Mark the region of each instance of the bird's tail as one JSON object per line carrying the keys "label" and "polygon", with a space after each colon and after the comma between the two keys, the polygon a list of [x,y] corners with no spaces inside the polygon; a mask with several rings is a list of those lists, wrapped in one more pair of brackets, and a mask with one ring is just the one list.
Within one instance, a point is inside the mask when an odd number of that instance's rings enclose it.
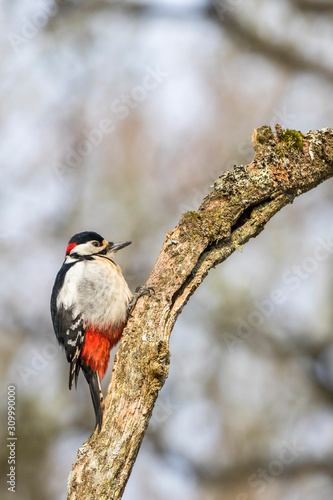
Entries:
{"label": "bird's tail", "polygon": [[90,391],[95,413],[96,420],[96,424],[95,429],[97,428],[99,433],[101,429],[103,417],[104,401],[99,378],[98,374],[89,367],[82,363],[81,367],[85,377],[88,383]]}

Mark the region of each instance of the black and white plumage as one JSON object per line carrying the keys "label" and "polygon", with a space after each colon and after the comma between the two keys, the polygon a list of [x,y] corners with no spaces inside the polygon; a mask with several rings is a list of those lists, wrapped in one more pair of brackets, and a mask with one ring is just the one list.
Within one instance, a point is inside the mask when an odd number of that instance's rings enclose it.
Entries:
{"label": "black and white plumage", "polygon": [[108,363],[111,348],[119,341],[124,327],[127,321],[129,310],[142,292],[133,297],[119,267],[112,259],[115,252],[132,242],[108,243],[98,234],[91,231],[75,234],[68,243],[65,260],[56,278],[51,297],[51,313],[55,334],[60,344],[64,347],[67,359],[70,364],[69,385],[70,390],[75,380],[75,386],[81,368],[89,385],[96,416],[96,426],[99,432],[102,424],[103,404],[103,398],[100,385],[100,379],[104,376]]}

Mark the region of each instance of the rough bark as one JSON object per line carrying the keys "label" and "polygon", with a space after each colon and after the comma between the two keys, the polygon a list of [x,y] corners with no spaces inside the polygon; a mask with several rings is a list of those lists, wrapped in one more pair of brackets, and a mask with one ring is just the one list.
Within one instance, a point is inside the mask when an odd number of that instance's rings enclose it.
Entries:
{"label": "rough bark", "polygon": [[120,347],[114,362],[111,381],[107,393],[102,431],[99,435],[94,434],[79,450],[76,460],[69,478],[68,499],[120,499],[122,495],[137,455],[159,391],[167,378],[170,358],[169,349],[169,337],[176,320],[189,298],[201,283],[211,268],[222,262],[251,238],[258,235],[273,215],[299,195],[308,191],[333,175],[333,129],[324,129],[304,135],[296,131],[284,130],[277,125],[275,136],[270,127],[264,126],[254,131],[252,141],[256,156],[251,163],[223,173],[216,181],[210,194],[206,196],[198,210],[185,213],[175,228],[167,236],[147,284],[155,289],[156,295],[140,299],[124,332]]}

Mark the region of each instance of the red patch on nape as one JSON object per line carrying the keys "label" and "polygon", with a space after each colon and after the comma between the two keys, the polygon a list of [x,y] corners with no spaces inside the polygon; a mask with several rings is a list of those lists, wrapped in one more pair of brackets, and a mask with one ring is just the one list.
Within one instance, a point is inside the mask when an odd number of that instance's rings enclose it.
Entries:
{"label": "red patch on nape", "polygon": [[110,352],[111,348],[118,342],[121,336],[124,326],[123,325],[115,330],[111,328],[107,331],[99,331],[94,328],[88,328],[85,339],[85,343],[82,350],[81,357],[85,364],[92,368],[92,370],[96,372],[103,378],[108,367]]}
{"label": "red patch on nape", "polygon": [[77,244],[75,243],[71,243],[67,246],[66,251],[66,255],[68,255],[71,251],[71,250],[77,246]]}

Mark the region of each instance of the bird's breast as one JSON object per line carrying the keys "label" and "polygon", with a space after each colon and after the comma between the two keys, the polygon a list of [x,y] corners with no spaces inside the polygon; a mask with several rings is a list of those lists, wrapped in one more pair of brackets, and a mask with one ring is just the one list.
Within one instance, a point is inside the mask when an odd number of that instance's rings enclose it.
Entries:
{"label": "bird's breast", "polygon": [[96,257],[92,260],[82,261],[74,265],[67,274],[63,289],[67,302],[67,306],[71,302],[77,312],[82,313],[83,320],[88,325],[100,329],[105,330],[111,327],[116,329],[127,320],[127,307],[132,295],[118,265],[109,260],[101,257]]}

